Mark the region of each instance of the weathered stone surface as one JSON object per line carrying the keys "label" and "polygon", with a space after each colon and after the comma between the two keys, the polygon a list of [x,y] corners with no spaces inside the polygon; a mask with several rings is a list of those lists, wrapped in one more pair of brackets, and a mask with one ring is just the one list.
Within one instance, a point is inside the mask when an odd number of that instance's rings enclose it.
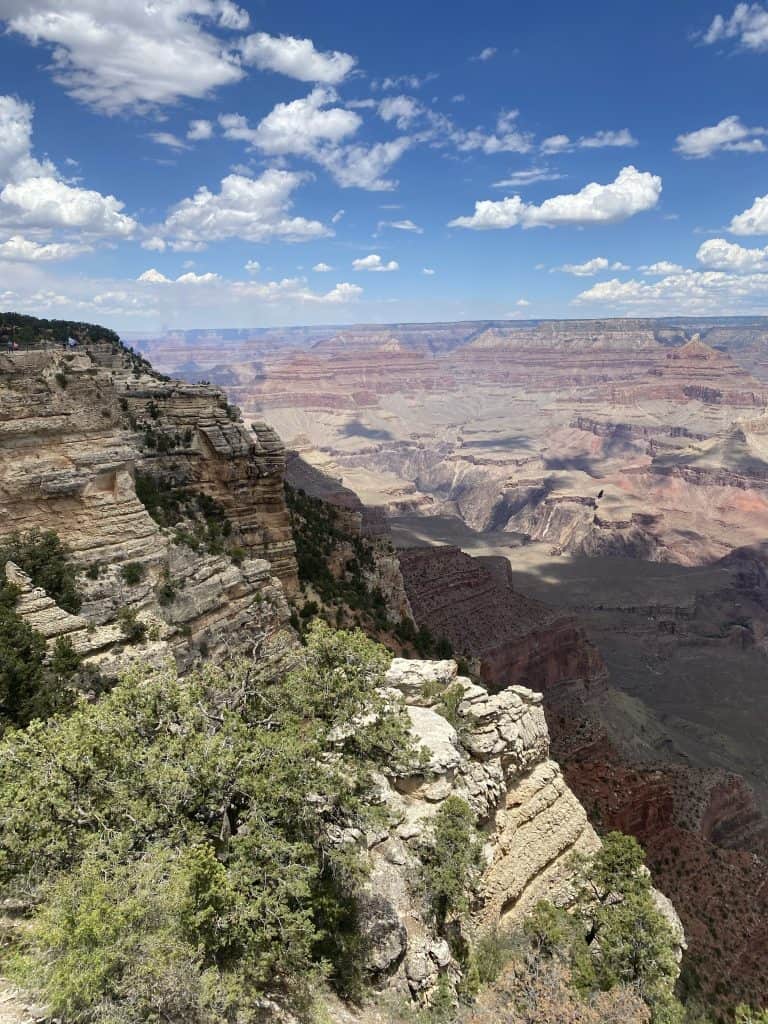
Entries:
{"label": "weathered stone surface", "polygon": [[[394,659],[386,676],[388,688],[384,693],[399,707],[404,702],[415,745],[425,751],[423,762],[406,776],[377,777],[375,801],[387,807],[390,824],[387,830],[365,837],[372,870],[364,903],[366,916],[374,906],[383,924],[367,928],[371,940],[370,969],[374,976],[388,975],[390,985],[405,987],[417,999],[427,998],[442,971],[457,971],[447,945],[434,934],[431,915],[418,884],[425,844],[429,844],[432,821],[443,801],[453,794],[466,800],[486,838],[484,872],[473,903],[470,929],[481,930],[520,921],[542,897],[566,906],[573,899],[573,853],[593,853],[601,846],[584,810],[567,785],[557,763],[549,759],[549,738],[540,694],[518,685],[493,695],[458,674],[455,663]],[[458,730],[437,711],[443,691],[460,685],[465,696],[458,706]],[[668,900],[658,899],[666,914],[675,915]],[[434,706],[423,707],[425,687]]]}
{"label": "weathered stone surface", "polygon": [[394,658],[386,676],[386,683],[401,692],[410,705],[422,705],[427,707],[439,700],[440,689],[450,685],[457,677],[457,666],[453,660],[438,661],[418,661],[402,658]]}
{"label": "weathered stone surface", "polygon": [[408,706],[406,710],[411,724],[411,732],[418,747],[428,752],[428,759],[423,765],[425,772],[442,775],[458,767],[462,760],[457,732],[446,719],[433,710],[419,706]]}
{"label": "weathered stone surface", "polygon": [[[274,432],[262,423],[249,433],[217,389],[164,380],[157,375],[133,368],[126,355],[108,345],[97,345],[72,355],[55,349],[3,354],[0,370],[0,536],[16,529],[54,529],[82,568],[99,567],[95,579],[82,571],[77,583],[85,598],[78,617],[64,612],[11,565],[6,572],[20,587],[19,613],[50,642],[66,634],[87,662],[105,675],[117,674],[139,656],[155,665],[171,655],[185,669],[203,648],[215,657],[232,650],[258,648],[266,663],[282,655],[292,642],[286,628],[288,613],[283,587],[296,584],[296,563],[283,491],[284,450]],[[159,527],[136,496],[135,474],[139,471],[156,479],[161,488],[184,488],[213,498],[223,507],[243,556],[237,564],[225,554],[210,554],[176,542],[172,530]],[[132,651],[116,622],[119,610],[127,605],[148,626],[148,641]],[[127,585],[121,570],[129,561],[141,564],[145,576],[139,584]]]}

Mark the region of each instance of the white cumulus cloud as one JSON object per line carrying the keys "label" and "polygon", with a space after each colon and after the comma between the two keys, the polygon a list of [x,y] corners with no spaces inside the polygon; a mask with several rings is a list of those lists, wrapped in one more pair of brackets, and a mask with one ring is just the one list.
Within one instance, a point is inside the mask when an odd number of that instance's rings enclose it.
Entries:
{"label": "white cumulus cloud", "polygon": [[597,148],[616,147],[620,148],[633,147],[637,146],[638,142],[627,128],[614,131],[610,130],[602,130],[597,132],[590,136],[582,137],[579,139],[577,144],[579,148]]}
{"label": "white cumulus cloud", "polygon": [[649,265],[644,265],[639,268],[643,273],[653,276],[663,276],[679,274],[684,272],[684,268],[681,266],[672,262],[662,260]]}
{"label": "white cumulus cloud", "polygon": [[241,64],[229,41],[214,34],[214,29],[243,29],[248,23],[247,13],[229,0],[161,0],[151,3],[126,0],[3,0],[0,13],[10,30],[24,36],[30,43],[50,48],[53,77],[76,99],[109,114],[176,102],[185,97],[201,98],[217,87],[238,82],[244,74]]}
{"label": "white cumulus cloud", "polygon": [[288,103],[280,103],[253,129],[249,128],[245,118],[237,114],[226,114],[218,117],[226,138],[243,140],[270,155],[313,155],[324,145],[334,146],[357,131],[362,122],[360,115],[341,107],[329,107],[338,97],[333,89],[317,87],[308,96]]}
{"label": "white cumulus cloud", "polygon": [[[519,114],[517,110],[501,111],[497,119],[495,132],[490,134],[479,129],[464,131],[455,128],[451,134],[451,139],[460,151],[470,151],[479,150],[487,154],[506,152],[528,153],[532,147],[532,135],[517,128],[516,123]],[[438,128],[444,127],[439,122]]]}
{"label": "white cumulus cloud", "polygon": [[762,152],[766,149],[762,137],[768,134],[768,130],[762,127],[746,127],[737,115],[731,115],[723,119],[715,125],[677,136],[676,151],[688,159],[704,159],[719,151]]}
{"label": "white cumulus cloud", "polygon": [[370,254],[367,256],[353,260],[352,267],[357,271],[386,272],[398,271],[399,267],[398,261],[393,260],[385,263],[379,254]]}
{"label": "white cumulus cloud", "polygon": [[149,137],[156,143],[177,150],[185,150],[190,148],[186,142],[171,132],[159,131],[149,132]]}
{"label": "white cumulus cloud", "polygon": [[340,282],[332,289],[325,293],[317,293],[308,288],[303,278],[287,278],[280,281],[264,282],[232,282],[231,293],[237,298],[256,298],[266,302],[288,301],[302,303],[339,305],[354,302],[362,295],[363,289],[358,285],[346,282]]}
{"label": "white cumulus cloud", "polygon": [[743,2],[736,5],[730,18],[717,13],[701,40],[709,45],[725,40],[736,40],[743,48],[758,51],[768,50],[768,10],[760,4]]}
{"label": "white cumulus cloud", "polygon": [[572,147],[572,143],[570,137],[564,134],[555,134],[544,139],[540,147],[542,152],[546,154],[554,154],[566,151]]}
{"label": "white cumulus cloud", "polygon": [[12,97],[3,95],[0,99],[0,226],[12,229],[33,229],[45,233],[58,231],[75,232],[92,240],[101,237],[127,238],[133,235],[137,227],[136,221],[122,212],[125,205],[115,197],[68,184],[60,179],[57,169],[50,161],[39,161],[32,154],[33,107]]}
{"label": "white cumulus cloud", "polygon": [[768,194],[760,197],[756,197],[751,207],[732,218],[730,225],[730,231],[737,235],[755,235],[768,234]]}
{"label": "white cumulus cloud", "polygon": [[112,196],[105,196],[98,192],[70,186],[51,177],[26,178],[22,183],[9,183],[0,192],[0,224],[30,228],[78,230],[86,235],[107,237],[112,236],[127,238],[134,234],[137,224],[132,218],[122,213],[124,204]]}
{"label": "white cumulus cloud", "polygon": [[609,313],[619,315],[635,315],[641,313],[678,315],[682,312],[701,314],[743,313],[758,308],[764,311],[768,305],[768,273],[736,274],[711,270],[700,271],[685,270],[650,282],[634,279],[626,281],[615,279],[597,283],[573,300],[580,306],[588,305],[606,307]]}
{"label": "white cumulus cloud", "polygon": [[401,137],[367,146],[363,145],[348,145],[324,151],[318,154],[317,160],[332,176],[339,185],[344,188],[355,187],[371,191],[390,191],[396,187],[397,181],[387,176],[393,166],[412,145],[412,139],[407,136]]}
{"label": "white cumulus cloud", "polygon": [[34,109],[31,104],[23,102],[12,96],[0,96],[0,182],[19,182],[31,177],[48,177],[55,176],[56,172],[54,165],[49,161],[38,161],[32,154],[32,134]]}
{"label": "white cumulus cloud", "polygon": [[188,284],[195,285],[212,284],[223,280],[218,274],[211,272],[207,272],[199,275],[190,271],[176,278],[176,284]]}
{"label": "white cumulus cloud", "polygon": [[170,279],[155,268],[149,268],[138,276],[137,281],[145,283],[156,284],[168,284],[172,283]]}
{"label": "white cumulus cloud", "polygon": [[608,269],[610,265],[610,261],[604,257],[596,257],[579,264],[565,264],[554,269],[576,276],[592,276],[604,270]]}
{"label": "white cumulus cloud", "polygon": [[41,244],[19,235],[15,235],[0,244],[0,260],[6,260],[14,262],[44,262],[68,259],[91,250],[89,246],[82,244],[65,242]]}
{"label": "white cumulus cloud", "polygon": [[768,270],[768,246],[761,248],[747,248],[720,238],[706,240],[699,248],[696,255],[699,262],[708,267],[736,272],[748,272]]}
{"label": "white cumulus cloud", "polygon": [[249,36],[242,42],[241,51],[244,60],[262,70],[275,71],[300,81],[333,85],[338,84],[345,78],[356,64],[356,58],[340,51],[324,52],[318,51],[311,40],[287,36],[276,37],[261,32]]}
{"label": "white cumulus cloud", "polygon": [[403,95],[384,98],[378,105],[378,114],[386,123],[394,120],[399,130],[405,130],[422,112],[422,107],[420,103],[411,97]]}
{"label": "white cumulus cloud", "polygon": [[448,225],[478,230],[519,226],[525,227],[617,223],[657,205],[662,189],[661,178],[648,172],[642,172],[630,165],[621,170],[614,181],[605,185],[592,182],[576,193],[552,196],[539,205],[524,203],[520,196],[508,197],[498,201],[485,200],[476,202],[473,215],[456,218]]}
{"label": "white cumulus cloud", "polygon": [[209,120],[203,119],[195,119],[190,122],[186,136],[188,140],[195,141],[203,141],[211,138],[213,134],[213,125]]}
{"label": "white cumulus cloud", "polygon": [[334,269],[330,265],[324,262],[319,262],[312,267],[312,270],[317,273],[325,273],[330,272]]}
{"label": "white cumulus cloud", "polygon": [[166,238],[172,248],[194,250],[210,242],[234,237],[254,242],[263,242],[277,238],[284,241],[297,242],[330,235],[331,231],[320,222],[290,215],[292,193],[305,179],[300,173],[268,168],[259,178],[250,178],[237,174],[231,174],[222,179],[220,191],[215,193],[203,186],[194,195],[183,200],[172,209],[158,234]]}

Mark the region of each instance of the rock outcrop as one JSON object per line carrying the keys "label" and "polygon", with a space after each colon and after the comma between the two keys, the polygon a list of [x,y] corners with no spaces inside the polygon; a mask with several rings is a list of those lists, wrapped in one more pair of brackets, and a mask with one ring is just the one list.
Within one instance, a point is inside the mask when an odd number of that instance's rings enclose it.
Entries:
{"label": "rock outcrop", "polygon": [[[415,743],[422,751],[421,764],[411,774],[378,778],[378,798],[388,812],[389,826],[364,837],[371,866],[363,912],[370,949],[369,967],[376,979],[418,999],[426,997],[443,971],[455,972],[457,968],[446,941],[435,934],[423,892],[419,891],[424,844],[429,842],[431,824],[442,803],[452,794],[466,800],[485,839],[485,867],[472,907],[470,928],[477,931],[520,920],[541,897],[567,905],[571,896],[573,852],[591,853],[600,846],[583,808],[566,785],[558,765],[549,758],[549,738],[540,695],[518,685],[494,695],[458,674],[455,661],[423,662],[394,658],[386,677],[388,700],[405,708]],[[455,725],[439,712],[444,695],[459,688]]]}
{"label": "rock outcrop", "polygon": [[[183,668],[202,650],[215,656],[238,647],[267,642],[276,657],[291,642],[284,630],[288,615],[284,591],[296,585],[296,567],[289,520],[283,497],[284,451],[274,431],[259,423],[250,436],[220,390],[165,380],[116,344],[105,340],[73,353],[50,347],[0,355],[0,537],[16,530],[55,530],[79,566],[78,586],[84,598],[80,617],[61,612],[13,566],[1,568],[21,589],[20,613],[52,643],[58,635],[69,635],[78,651],[103,675],[114,676],[135,656],[156,659],[172,654]],[[198,495],[210,501],[217,529],[227,531],[232,545],[206,545],[182,529],[187,523],[161,525],[137,496],[137,475],[151,481],[163,497]],[[129,608],[146,626],[148,640],[134,652],[117,622],[119,611]],[[124,569],[129,563],[136,569],[134,583]]]}

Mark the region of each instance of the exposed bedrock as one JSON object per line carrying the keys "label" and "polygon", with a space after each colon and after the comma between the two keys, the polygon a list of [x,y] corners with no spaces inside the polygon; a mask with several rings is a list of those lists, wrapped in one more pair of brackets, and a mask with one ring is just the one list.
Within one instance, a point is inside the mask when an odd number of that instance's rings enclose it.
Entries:
{"label": "exposed bedrock", "polygon": [[[446,798],[456,794],[467,801],[485,838],[485,867],[472,909],[469,932],[517,922],[543,897],[566,906],[572,897],[573,853],[593,853],[600,844],[583,808],[566,783],[557,763],[550,758],[548,733],[540,695],[515,685],[495,695],[459,675],[454,661],[426,662],[394,659],[387,675],[388,698],[404,706],[415,742],[424,750],[424,763],[411,774],[379,779],[379,798],[390,813],[391,826],[363,838],[372,866],[362,910],[370,944],[369,967],[375,979],[420,1000],[433,989],[441,972],[454,973],[456,967],[447,944],[434,934],[430,912],[415,881],[420,875],[423,844],[429,837],[431,822]],[[462,687],[464,699],[458,704],[459,731],[437,711],[444,689]],[[682,944],[683,935],[679,920],[668,902],[661,899]]]}
{"label": "exposed bedrock", "polygon": [[[51,349],[0,355],[0,535],[33,527],[56,531],[81,568],[78,584],[84,598],[80,622],[70,622],[65,631],[104,675],[118,674],[122,665],[143,651],[132,650],[115,622],[121,608],[130,607],[148,627],[153,652],[159,656],[173,654],[184,667],[202,645],[213,655],[255,642],[264,635],[282,636],[288,613],[281,582],[290,588],[296,577],[294,550],[282,487],[284,452],[275,434],[262,425],[250,436],[217,389],[168,381],[132,365],[125,352],[106,342],[73,354]],[[213,497],[231,524],[232,538],[241,548],[239,558],[180,542],[173,529],[160,527],[136,495],[135,477],[138,472],[153,477],[161,491],[185,490]],[[122,571],[129,562],[140,566],[138,582],[128,583]],[[25,594],[30,584],[18,579]]]}

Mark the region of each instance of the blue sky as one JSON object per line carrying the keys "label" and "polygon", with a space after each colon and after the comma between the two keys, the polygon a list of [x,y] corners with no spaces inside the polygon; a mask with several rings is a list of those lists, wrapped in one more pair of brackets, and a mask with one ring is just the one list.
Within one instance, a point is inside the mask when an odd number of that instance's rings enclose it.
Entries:
{"label": "blue sky", "polygon": [[551,2],[545,5],[480,2],[471,5],[391,2],[381,9],[357,2],[299,3],[170,0],[0,0],[0,308],[94,320],[125,330],[151,331],[160,328],[520,317],[768,313],[768,118],[764,102],[768,52],[768,10],[762,5],[683,0],[638,4]]}

